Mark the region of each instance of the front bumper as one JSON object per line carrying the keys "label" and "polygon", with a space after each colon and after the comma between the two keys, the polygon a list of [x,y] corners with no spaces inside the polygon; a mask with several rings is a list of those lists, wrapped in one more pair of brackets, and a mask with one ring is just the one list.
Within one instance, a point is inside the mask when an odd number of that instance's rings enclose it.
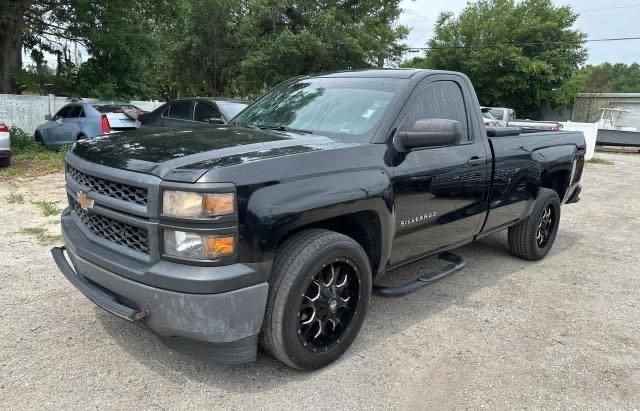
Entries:
{"label": "front bumper", "polygon": [[[59,268],[68,280],[90,300],[107,311],[127,320],[142,323],[161,337],[162,341],[174,349],[198,355],[222,363],[241,363],[255,360],[258,336],[262,325],[269,286],[264,282],[220,293],[189,293],[158,288],[124,277],[106,269],[83,257],[82,247],[90,242],[70,242],[70,238],[78,239],[72,223],[63,219],[63,234],[65,238],[67,259],[64,255],[65,249],[53,248],[52,253]],[[246,272],[247,267],[235,264],[230,266],[207,267],[226,279],[230,274]],[[181,270],[180,275],[189,278],[190,272],[195,276],[200,275],[201,267],[175,264],[175,268]]]}

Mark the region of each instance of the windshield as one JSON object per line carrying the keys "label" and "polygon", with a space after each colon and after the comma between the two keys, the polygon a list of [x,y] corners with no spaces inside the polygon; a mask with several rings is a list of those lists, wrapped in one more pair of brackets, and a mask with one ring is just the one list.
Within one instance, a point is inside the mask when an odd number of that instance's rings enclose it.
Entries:
{"label": "windshield", "polygon": [[234,117],[247,107],[248,104],[244,103],[225,101],[215,101],[221,111],[228,120]]}
{"label": "windshield", "polygon": [[495,109],[491,109],[490,112],[495,118],[495,119],[502,120],[503,120],[504,113],[503,110]]}
{"label": "windshield", "polygon": [[377,124],[399,87],[403,85],[403,80],[375,78],[313,78],[283,84],[274,89],[248,108],[233,120],[236,124],[310,133],[355,136],[365,135]]}
{"label": "windshield", "polygon": [[483,112],[482,114],[484,118],[492,120],[496,120],[498,119],[491,114],[493,113],[487,112]]}

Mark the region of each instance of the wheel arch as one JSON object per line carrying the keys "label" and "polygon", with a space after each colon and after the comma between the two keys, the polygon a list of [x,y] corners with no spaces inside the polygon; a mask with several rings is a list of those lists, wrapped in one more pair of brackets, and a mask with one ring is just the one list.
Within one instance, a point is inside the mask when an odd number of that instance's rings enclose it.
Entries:
{"label": "wheel arch", "polygon": [[561,201],[564,202],[571,184],[578,156],[578,151],[576,145],[562,145],[560,146],[548,147],[537,150],[533,153],[532,157],[534,169],[541,170],[537,182],[538,188],[547,188],[555,191],[558,195]]}
{"label": "wheel arch", "polygon": [[383,243],[384,234],[380,216],[374,210],[364,210],[346,214],[340,215],[333,217],[309,223],[309,224],[296,227],[280,236],[278,240],[278,249],[287,240],[299,232],[309,229],[324,229],[342,234],[351,238],[361,246],[367,255],[371,265],[372,273],[375,277],[383,264],[382,260],[384,244]]}

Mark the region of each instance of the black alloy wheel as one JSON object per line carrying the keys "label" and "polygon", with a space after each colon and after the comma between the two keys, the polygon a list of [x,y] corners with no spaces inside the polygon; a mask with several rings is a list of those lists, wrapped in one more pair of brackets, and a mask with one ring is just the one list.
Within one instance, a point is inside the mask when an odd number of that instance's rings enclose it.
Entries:
{"label": "black alloy wheel", "polygon": [[311,370],[323,367],[336,360],[348,349],[359,332],[367,312],[372,290],[372,276],[369,258],[359,243],[345,235],[323,229],[310,229],[295,234],[282,244],[274,261],[269,282],[269,291],[260,342],[265,351],[291,367],[303,370]]}
{"label": "black alloy wheel", "polygon": [[360,280],[357,267],[347,258],[338,258],[334,262],[324,265],[320,271],[314,275],[301,299],[299,315],[300,319],[298,334],[303,345],[313,352],[330,349],[340,342],[341,337],[350,329],[352,319],[357,310],[360,293]]}
{"label": "black alloy wheel", "polygon": [[538,227],[536,233],[536,243],[539,249],[544,249],[548,243],[550,238],[551,231],[554,225],[554,207],[549,204],[544,208],[539,220]]}

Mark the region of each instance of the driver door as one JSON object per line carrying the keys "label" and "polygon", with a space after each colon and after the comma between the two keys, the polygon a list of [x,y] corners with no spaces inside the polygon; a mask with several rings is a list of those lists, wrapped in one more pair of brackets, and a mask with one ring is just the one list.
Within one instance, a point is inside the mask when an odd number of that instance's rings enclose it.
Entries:
{"label": "driver door", "polygon": [[55,145],[63,143],[64,129],[64,123],[65,119],[69,116],[73,106],[68,105],[61,108],[52,118],[49,122],[48,126],[46,130],[48,144],[53,144]]}
{"label": "driver door", "polygon": [[483,129],[479,127],[479,113],[469,113],[467,107],[477,107],[477,99],[461,78],[453,75],[438,75],[428,77],[416,86],[405,109],[398,130],[410,130],[416,121],[423,119],[447,119],[459,122],[462,135],[459,143],[447,146],[417,148],[405,154],[395,167],[392,181],[395,197],[396,236],[394,240],[391,261],[393,265],[436,252],[449,246],[471,240],[480,230],[486,215],[486,203],[491,179],[490,156],[482,135]]}

